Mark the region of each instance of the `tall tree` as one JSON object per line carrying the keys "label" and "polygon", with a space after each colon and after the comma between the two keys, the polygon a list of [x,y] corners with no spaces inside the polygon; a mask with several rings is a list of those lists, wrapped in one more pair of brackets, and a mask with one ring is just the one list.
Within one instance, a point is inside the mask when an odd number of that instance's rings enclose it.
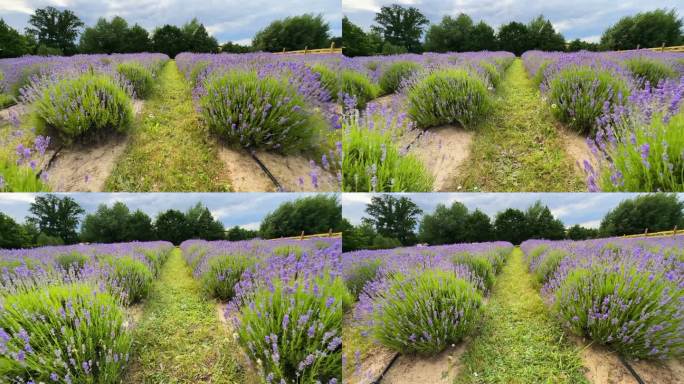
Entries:
{"label": "tall tree", "polygon": [[658,231],[669,230],[682,223],[683,215],[684,203],[679,201],[676,194],[669,194],[658,193],[639,196],[633,199],[629,199],[621,201],[618,206],[606,214],[601,223],[600,228],[600,232],[602,236],[614,236],[645,233],[644,231],[654,232]]}
{"label": "tall tree", "polygon": [[294,201],[283,203],[275,210],[267,215],[262,221],[260,227],[260,233],[262,237],[267,239],[271,238],[295,236],[300,234],[303,231],[308,234],[326,233],[330,230],[337,232],[342,229],[342,210],[337,196],[321,194],[313,196],[301,198]]}
{"label": "tall tree", "polygon": [[185,40],[186,50],[196,53],[218,53],[218,41],[208,33],[204,25],[194,18],[191,21],[183,25],[182,30]]}
{"label": "tall tree", "polygon": [[168,24],[154,30],[152,37],[152,46],[155,51],[167,54],[169,57],[174,58],[177,54],[186,50],[186,45],[183,32],[177,26],[169,25]]}
{"label": "tall tree", "polygon": [[149,241],[156,240],[156,235],[152,220],[147,214],[140,210],[137,210],[129,215],[127,227],[127,241],[131,241],[135,240],[140,241]]}
{"label": "tall tree", "polygon": [[72,198],[68,196],[61,198],[55,195],[48,194],[41,196],[36,196],[34,201],[30,206],[29,211],[33,216],[26,218],[30,222],[35,223],[41,232],[49,236],[59,238],[66,244],[72,244],[77,242],[79,238],[76,230],[78,226],[80,218],[85,212],[83,208]]}
{"label": "tall tree", "polygon": [[543,205],[541,201],[537,201],[525,211],[527,235],[528,238],[554,240],[559,240],[565,238],[565,229],[563,223],[554,217],[548,207]]}
{"label": "tall tree", "polygon": [[465,227],[465,237],[467,242],[486,242],[495,239],[494,227],[489,216],[478,209],[469,214],[466,220]]}
{"label": "tall tree", "polygon": [[514,244],[518,244],[527,239],[528,233],[526,226],[527,222],[525,213],[517,209],[510,208],[498,213],[496,216],[494,224],[495,231],[497,238],[497,240],[508,241]]}
{"label": "tall tree", "polygon": [[80,38],[80,51],[84,53],[122,53],[126,51],[127,42],[129,29],[126,20],[116,15],[110,22],[104,18],[100,18],[93,27],[87,27],[82,34]]}
{"label": "tall tree", "polygon": [[123,202],[115,202],[110,209],[106,204],[101,204],[98,208],[96,212],[89,214],[85,217],[81,230],[81,239],[86,242],[111,243],[122,242],[132,240],[128,238],[128,229],[130,210]]}
{"label": "tall tree", "polygon": [[518,22],[511,22],[500,27],[497,37],[500,49],[511,52],[519,56],[526,51],[532,48],[530,41],[528,26]]}
{"label": "tall tree", "polygon": [[156,233],[158,239],[171,242],[176,245],[178,245],[182,242],[191,238],[192,234],[192,230],[189,225],[186,216],[180,211],[172,209],[159,214],[156,219],[155,224]]}
{"label": "tall tree", "polygon": [[343,40],[342,44],[343,50],[343,54],[348,57],[362,56],[366,56],[374,54],[367,35],[361,28],[350,21],[347,16],[344,16],[342,20],[342,35]]}
{"label": "tall tree", "polygon": [[419,240],[431,245],[448,244],[463,242],[467,241],[466,225],[469,215],[467,207],[463,204],[459,202],[454,202],[449,208],[443,204],[438,204],[434,212],[430,214],[425,214],[422,218],[419,230]]}
{"label": "tall tree", "polygon": [[222,240],[225,236],[223,224],[219,221],[215,220],[209,209],[202,204],[198,202],[194,207],[190,208],[186,214],[186,219],[191,231],[191,237],[194,238],[208,240]]}
{"label": "tall tree", "polygon": [[543,15],[539,15],[528,24],[528,37],[530,40],[530,48],[545,51],[565,51],[565,39],[561,34],[556,32],[553,26],[549,20],[545,19]]}
{"label": "tall tree", "polygon": [[431,25],[426,34],[425,45],[425,50],[433,52],[462,52],[469,51],[472,44],[471,40],[471,36],[473,28],[473,22],[469,15],[461,13],[455,18],[448,16],[444,16],[439,24]]}
{"label": "tall tree", "polygon": [[32,26],[26,28],[26,33],[35,36],[39,45],[44,45],[50,48],[58,49],[65,54],[69,55],[77,52],[75,42],[80,29],[84,24],[73,12],[67,9],[61,11],[54,7],[50,6],[42,9],[36,9],[33,15],[30,16],[29,23]]}
{"label": "tall tree", "polygon": [[373,29],[381,33],[385,41],[393,45],[406,48],[409,52],[416,53],[422,52],[422,46],[420,41],[425,27],[429,24],[429,20],[415,7],[403,7],[394,3],[392,6],[382,6],[380,12],[375,15],[375,22],[379,25],[373,26]]}
{"label": "tall tree", "polygon": [[658,47],[665,43],[666,46],[684,44],[684,35],[682,32],[683,20],[679,18],[675,10],[658,9],[654,11],[639,13],[633,16],[622,17],[617,23],[607,29],[603,34],[601,38],[601,47],[608,50],[623,50],[636,49],[637,47],[646,48]]}
{"label": "tall tree", "polygon": [[379,196],[373,196],[365,211],[370,217],[364,218],[364,222],[372,224],[380,235],[389,238],[396,238],[400,241],[402,245],[412,245],[416,243],[416,236],[414,232],[416,226],[418,222],[418,217],[422,214],[422,210],[411,200],[406,196],[396,197],[390,194],[384,194]]}
{"label": "tall tree", "polygon": [[583,227],[577,224],[569,228],[567,232],[567,238],[573,240],[583,240],[597,238],[598,236],[598,230],[594,228],[587,228]]}
{"label": "tall tree", "polygon": [[226,233],[226,240],[233,241],[237,241],[248,240],[253,239],[258,237],[259,235],[258,231],[254,230],[245,229],[238,226],[231,227]]}
{"label": "tall tree", "polygon": [[252,51],[252,47],[250,46],[241,45],[236,43],[230,42],[228,42],[221,45],[221,52],[230,53],[247,53]]}
{"label": "tall tree", "polygon": [[149,32],[140,25],[136,24],[128,30],[126,34],[126,39],[125,52],[132,53],[147,52],[151,50],[152,45]]}
{"label": "tall tree", "polygon": [[304,15],[288,17],[284,19],[274,21],[268,26],[256,33],[253,39],[252,45],[257,50],[272,52],[281,51],[284,49],[287,51],[294,50],[324,48],[330,45],[330,27],[328,23],[324,21],[322,15],[304,14]]}
{"label": "tall tree", "polygon": [[23,226],[17,223],[9,216],[1,212],[0,213],[0,249],[15,249],[25,247],[29,241],[27,233],[25,231]]}
{"label": "tall tree", "polygon": [[29,49],[29,45],[25,37],[23,36],[17,31],[11,27],[0,17],[0,58],[7,58],[18,57],[30,53]]}

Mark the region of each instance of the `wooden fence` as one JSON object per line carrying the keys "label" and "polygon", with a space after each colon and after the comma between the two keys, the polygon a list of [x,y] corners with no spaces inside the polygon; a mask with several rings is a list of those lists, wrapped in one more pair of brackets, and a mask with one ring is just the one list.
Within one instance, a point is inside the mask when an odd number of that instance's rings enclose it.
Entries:
{"label": "wooden fence", "polygon": [[342,48],[335,48],[334,41],[329,48],[313,49],[309,49],[306,46],[304,50],[286,51],[284,48],[282,52],[275,52],[275,54],[342,54]]}
{"label": "wooden fence", "polygon": [[649,233],[647,228],[646,230],[643,234],[625,235],[621,236],[624,238],[633,238],[656,237],[663,237],[670,236],[674,237],[683,232],[677,230],[679,229],[675,226],[676,227],[672,230],[655,232]]}
{"label": "wooden fence", "polygon": [[314,238],[319,238],[323,237],[334,238],[342,237],[342,233],[340,232],[332,232],[332,228],[328,233],[321,234],[305,235],[304,231],[301,232],[301,235],[297,236],[284,238],[279,238],[282,239],[289,239],[302,240]]}
{"label": "wooden fence", "polygon": [[[657,52],[676,52],[680,53],[684,52],[684,45],[676,46],[672,46],[666,47],[664,43],[661,47],[649,48],[643,48],[643,49],[652,51]],[[637,46],[636,49],[637,50],[641,49],[640,46]]]}

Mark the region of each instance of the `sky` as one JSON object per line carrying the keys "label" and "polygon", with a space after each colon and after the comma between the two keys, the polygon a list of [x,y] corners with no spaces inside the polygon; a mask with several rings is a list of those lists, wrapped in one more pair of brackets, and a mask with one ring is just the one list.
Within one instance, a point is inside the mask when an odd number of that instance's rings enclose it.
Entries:
{"label": "sky", "polygon": [[580,39],[592,42],[598,42],[603,31],[622,17],[659,8],[677,9],[680,14],[684,8],[684,0],[615,1],[617,0],[546,0],[342,0],[344,14],[354,23],[366,30],[372,25],[375,14],[384,5],[397,4],[416,7],[433,23],[439,23],[443,16],[448,15],[455,16],[461,13],[465,13],[471,16],[475,22],[483,20],[496,29],[502,24],[512,21],[528,22],[541,13],[551,21],[557,31],[561,32],[567,40]]}
{"label": "sky", "polygon": [[[639,195],[634,193],[408,193],[400,195],[409,197],[426,213],[431,213],[439,203],[449,206],[456,201],[463,203],[471,211],[478,208],[492,218],[498,212],[510,208],[524,210],[538,200],[548,207],[554,216],[559,219],[568,227],[577,224],[590,228],[598,228],[603,217],[607,212],[618,205],[620,201]],[[355,225],[360,223],[362,217],[366,216],[365,209],[374,194],[360,193],[344,193],[341,198],[343,210],[343,216]],[[680,201],[684,199],[684,194],[679,194]]]}
{"label": "sky", "polygon": [[195,17],[207,27],[208,32],[221,43],[231,41],[246,45],[250,43],[254,34],[275,20],[283,18],[307,13],[322,14],[325,21],[330,24],[332,36],[341,36],[341,22],[342,18],[340,0],[153,0],[0,0],[0,17],[17,30],[23,32],[34,9],[52,6],[62,9],[67,8],[73,11],[88,26],[94,25],[98,18],[103,17],[109,19],[117,15],[126,19],[130,25],[137,23],[151,31],[156,27],[166,24],[181,25]]}
{"label": "sky", "polygon": [[[281,203],[310,195],[311,193],[168,193],[77,193],[61,194],[57,193],[61,197],[67,195],[73,198],[83,207],[87,214],[95,211],[100,204],[113,205],[117,200],[125,203],[132,212],[138,209],[143,211],[153,218],[160,212],[170,209],[176,209],[184,212],[197,203],[201,202],[208,207],[214,217],[222,222],[226,228],[240,226],[246,229],[258,229],[261,221],[267,214],[275,210]],[[24,221],[29,212],[30,205],[34,200],[36,194],[30,193],[0,193],[0,211],[20,222]]]}

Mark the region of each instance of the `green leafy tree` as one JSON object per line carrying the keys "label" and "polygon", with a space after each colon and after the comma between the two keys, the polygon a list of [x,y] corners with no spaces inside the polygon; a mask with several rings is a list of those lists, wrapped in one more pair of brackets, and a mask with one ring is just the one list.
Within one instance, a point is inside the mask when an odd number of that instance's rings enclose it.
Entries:
{"label": "green leafy tree", "polygon": [[527,222],[525,213],[517,209],[509,208],[497,214],[494,222],[494,226],[497,240],[508,241],[514,244],[519,244],[528,238],[528,232],[526,228]]}
{"label": "green leafy tree", "polygon": [[618,206],[606,214],[601,223],[599,231],[602,236],[615,236],[644,233],[647,229],[650,232],[669,230],[682,223],[684,203],[678,200],[677,195],[671,194],[656,193],[652,194],[642,195],[635,198],[621,201]]}
{"label": "green leafy tree", "polygon": [[16,249],[26,247],[29,242],[28,236],[23,226],[17,223],[9,216],[1,212],[0,213],[0,248],[9,249]]}
{"label": "green leafy tree", "polygon": [[234,226],[227,231],[226,236],[226,240],[233,241],[237,241],[248,240],[253,239],[259,237],[258,231],[254,230],[245,229],[238,226]]}
{"label": "green leafy tree", "polygon": [[304,14],[304,15],[288,17],[284,19],[275,21],[255,34],[252,45],[255,49],[268,52],[299,50],[307,48],[311,49],[324,48],[330,45],[330,27],[328,23],[324,21],[322,15]]}
{"label": "green leafy tree", "polygon": [[497,37],[499,46],[500,49],[511,52],[518,56],[519,56],[526,51],[532,48],[530,41],[530,33],[527,26],[518,22],[511,22],[500,27]]}
{"label": "green leafy tree", "polygon": [[473,21],[470,16],[462,13],[455,18],[448,16],[444,16],[439,24],[431,25],[426,34],[425,43],[425,50],[432,52],[463,52],[471,50],[471,36],[473,28]]}
{"label": "green leafy tree", "polygon": [[371,27],[383,36],[384,41],[396,46],[405,47],[409,52],[418,53],[422,52],[422,46],[420,41],[425,27],[429,24],[429,20],[415,7],[403,7],[395,4],[381,7],[380,12],[375,15],[375,21],[378,25]]}
{"label": "green leafy tree", "polygon": [[375,53],[370,43],[368,35],[358,26],[350,21],[347,16],[344,16],[342,20],[342,34],[343,42],[342,40],[343,54],[348,57],[363,56],[371,55]]}
{"label": "green leafy tree", "polygon": [[152,46],[154,51],[164,53],[173,59],[177,54],[186,50],[186,45],[183,32],[177,26],[169,25],[168,24],[154,30],[152,37]]}
{"label": "green leafy tree", "polygon": [[125,19],[116,15],[110,22],[104,18],[100,18],[94,26],[86,28],[80,38],[80,51],[84,53],[125,53],[142,52],[150,50],[150,43],[149,33],[143,28],[137,24],[130,28]]}
{"label": "green leafy tree", "polygon": [[33,215],[27,218],[27,221],[33,223],[39,228],[40,232],[48,236],[58,238],[67,244],[72,244],[77,242],[79,238],[77,230],[81,215],[85,213],[84,209],[72,198],[67,196],[60,198],[56,195],[48,194],[44,195],[36,196],[34,202],[30,204],[29,212]]}
{"label": "green leafy tree", "polygon": [[73,12],[67,9],[61,11],[54,7],[50,6],[42,9],[36,9],[33,15],[30,16],[29,21],[30,27],[26,27],[26,33],[34,36],[37,41],[38,45],[43,45],[49,48],[57,49],[68,55],[73,54],[77,52],[75,41],[81,28],[85,25]]}
{"label": "green leafy tree", "polygon": [[30,53],[30,48],[27,39],[17,31],[11,27],[0,17],[0,58],[9,58],[22,56]]}
{"label": "green leafy tree", "polygon": [[136,24],[128,30],[126,34],[126,43],[124,52],[132,53],[147,52],[151,50],[152,44],[149,32],[140,25]]}
{"label": "green leafy tree", "polygon": [[199,22],[195,17],[191,21],[183,25],[182,32],[184,36],[185,50],[190,52],[199,53],[217,53],[219,48],[217,40],[214,37],[210,36],[203,24]]}
{"label": "green leafy tree", "polygon": [[583,50],[590,51],[599,51],[599,45],[596,43],[587,42],[579,39],[575,39],[568,44],[567,51],[571,52],[575,52]]}
{"label": "green leafy tree", "polygon": [[411,200],[405,196],[397,197],[390,194],[384,194],[379,196],[373,196],[365,211],[370,216],[363,219],[365,223],[369,223],[374,227],[378,234],[388,238],[395,238],[399,240],[401,244],[406,246],[415,244],[417,239],[414,230],[418,222],[418,217],[422,214],[422,210]]}
{"label": "green leafy tree", "polygon": [[154,226],[151,218],[147,214],[140,210],[137,210],[129,215],[127,227],[127,241],[149,241],[156,240],[156,235]]}
{"label": "green leafy tree", "polygon": [[190,234],[191,238],[210,240],[220,240],[224,238],[224,227],[222,223],[214,218],[209,209],[198,202],[194,207],[190,208],[186,214],[186,220],[191,232]]}
{"label": "green leafy tree", "polygon": [[189,225],[185,214],[177,210],[171,209],[159,214],[156,219],[155,224],[156,235],[159,240],[169,241],[176,245],[177,245],[186,240],[191,238],[192,230]]}
{"label": "green leafy tree", "polygon": [[554,217],[547,206],[542,205],[541,201],[537,201],[525,211],[527,238],[554,240],[559,240],[565,238],[565,228],[562,222]]}
{"label": "green leafy tree", "polygon": [[459,243],[467,241],[466,225],[469,214],[467,207],[463,204],[459,202],[455,202],[449,207],[443,204],[438,204],[434,212],[430,214],[425,214],[422,218],[419,230],[419,241],[434,245]]}
{"label": "green leafy tree", "polygon": [[301,198],[294,201],[282,203],[275,211],[268,214],[262,221],[260,228],[260,233],[262,237],[267,239],[281,237],[287,237],[299,235],[303,231],[308,234],[314,234],[325,233],[331,230],[335,232],[341,231],[342,227],[342,210],[337,196],[331,195],[320,194],[318,195]]}
{"label": "green leafy tree", "polygon": [[129,241],[128,234],[128,228],[130,212],[128,207],[123,202],[115,202],[110,209],[106,204],[101,204],[95,213],[89,214],[85,217],[81,230],[81,239],[86,242],[103,243],[113,243]]}
{"label": "green leafy tree", "polygon": [[247,53],[252,51],[252,47],[250,46],[245,46],[235,43],[231,42],[227,42],[221,46],[221,52],[230,53]]}
{"label": "green leafy tree", "polygon": [[569,228],[567,232],[567,238],[573,240],[583,240],[597,238],[598,236],[598,230],[594,228],[587,228],[583,227],[577,224]]}
{"label": "green leafy tree", "polygon": [[623,17],[615,24],[607,29],[603,34],[601,38],[601,45],[603,49],[610,50],[625,50],[634,49],[638,47],[645,48],[660,47],[663,43],[667,46],[684,44],[684,35],[682,32],[683,21],[678,16],[675,10],[658,9],[654,11],[639,13],[633,16]]}
{"label": "green leafy tree", "polygon": [[543,15],[539,15],[528,24],[528,36],[531,49],[535,49],[545,51],[565,51],[565,39],[561,34],[556,32],[553,26],[549,20],[545,19]]}
{"label": "green leafy tree", "polygon": [[465,237],[467,242],[484,242],[493,240],[495,238],[494,227],[489,216],[478,209],[470,213],[466,219],[465,228]]}

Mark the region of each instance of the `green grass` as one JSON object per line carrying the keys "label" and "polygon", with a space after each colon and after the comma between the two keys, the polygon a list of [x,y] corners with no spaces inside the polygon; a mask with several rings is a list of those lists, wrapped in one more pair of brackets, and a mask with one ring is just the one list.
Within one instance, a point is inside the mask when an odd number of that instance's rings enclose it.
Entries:
{"label": "green grass", "polygon": [[533,288],[532,279],[523,260],[523,253],[516,247],[498,278],[485,309],[483,320],[473,336],[473,341],[461,360],[465,367],[454,382],[458,384],[493,383],[519,384],[526,383],[588,383],[583,374],[582,362],[578,350],[567,341],[559,324],[550,314],[537,291]]}
{"label": "green grass", "polygon": [[218,318],[215,301],[206,299],[202,293],[199,283],[192,277],[190,269],[182,258],[180,249],[175,249],[162,270],[160,276],[154,285],[144,310],[144,318],[134,331],[133,359],[127,376],[123,382],[136,383],[242,383],[247,382],[245,371],[240,368],[236,358],[239,348],[225,326],[221,324]]}
{"label": "green grass", "polygon": [[524,192],[525,191],[582,191],[586,189],[582,176],[575,170],[573,162],[565,152],[562,139],[556,128],[555,120],[541,98],[538,89],[527,76],[521,60],[517,58],[507,71],[491,114],[476,130],[469,161],[462,166],[461,175],[451,188],[455,191],[459,185],[465,190]]}
{"label": "green grass", "polygon": [[217,144],[209,135],[208,131],[199,118],[193,106],[190,86],[183,78],[174,61],[169,61],[163,68],[157,81],[157,88],[145,103],[145,107],[138,117],[131,142],[106,184],[106,190],[135,192],[146,191],[228,191],[230,187],[221,176],[222,165],[217,156]]}

